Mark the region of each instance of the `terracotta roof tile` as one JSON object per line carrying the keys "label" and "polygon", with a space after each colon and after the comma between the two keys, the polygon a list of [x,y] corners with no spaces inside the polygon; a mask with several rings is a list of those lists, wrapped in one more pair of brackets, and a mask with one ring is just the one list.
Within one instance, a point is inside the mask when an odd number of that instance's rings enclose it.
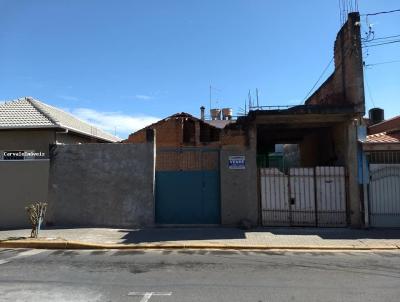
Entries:
{"label": "terracotta roof tile", "polygon": [[389,133],[383,132],[381,133],[374,134],[372,135],[368,135],[367,138],[366,143],[400,143],[400,132]]}

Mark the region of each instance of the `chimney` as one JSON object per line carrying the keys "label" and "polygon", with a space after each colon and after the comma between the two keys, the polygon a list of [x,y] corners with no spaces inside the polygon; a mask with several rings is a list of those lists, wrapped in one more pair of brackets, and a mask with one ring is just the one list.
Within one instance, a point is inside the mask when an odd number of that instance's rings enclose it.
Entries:
{"label": "chimney", "polygon": [[205,107],[203,106],[200,107],[201,117],[200,117],[204,122],[205,118]]}

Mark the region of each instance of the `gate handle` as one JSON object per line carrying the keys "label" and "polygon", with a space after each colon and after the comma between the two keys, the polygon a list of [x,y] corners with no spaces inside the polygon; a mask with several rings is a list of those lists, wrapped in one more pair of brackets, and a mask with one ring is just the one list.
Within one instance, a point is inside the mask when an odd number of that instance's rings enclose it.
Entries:
{"label": "gate handle", "polygon": [[295,198],[293,197],[291,198],[290,199],[290,204],[293,205],[295,204]]}

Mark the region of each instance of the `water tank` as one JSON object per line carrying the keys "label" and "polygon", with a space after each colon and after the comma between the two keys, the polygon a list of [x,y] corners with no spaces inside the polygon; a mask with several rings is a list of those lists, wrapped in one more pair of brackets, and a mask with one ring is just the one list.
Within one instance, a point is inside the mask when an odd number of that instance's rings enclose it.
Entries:
{"label": "water tank", "polygon": [[223,108],[222,111],[222,119],[225,120],[231,120],[232,118],[233,113],[232,108]]}
{"label": "water tank", "polygon": [[384,121],[384,110],[380,108],[373,108],[369,110],[369,118],[372,126],[373,125],[379,123],[383,121]]}
{"label": "water tank", "polygon": [[221,118],[221,110],[219,109],[210,109],[210,112],[212,120],[220,120]]}

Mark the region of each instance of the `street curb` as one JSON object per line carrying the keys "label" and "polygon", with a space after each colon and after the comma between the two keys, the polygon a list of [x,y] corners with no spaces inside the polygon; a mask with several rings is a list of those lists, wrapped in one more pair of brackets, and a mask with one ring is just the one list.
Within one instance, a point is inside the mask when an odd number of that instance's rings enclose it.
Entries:
{"label": "street curb", "polygon": [[235,250],[310,250],[339,251],[355,251],[378,250],[400,250],[400,246],[395,245],[385,246],[331,246],[304,245],[304,246],[271,245],[246,245],[202,244],[169,244],[171,243],[162,244],[100,244],[75,241],[59,240],[55,241],[37,240],[6,240],[0,242],[0,248],[20,248],[43,249],[62,249],[85,250],[105,249],[126,250],[146,250],[151,249],[155,250],[166,249],[173,250],[192,249],[197,250],[212,249]]}

